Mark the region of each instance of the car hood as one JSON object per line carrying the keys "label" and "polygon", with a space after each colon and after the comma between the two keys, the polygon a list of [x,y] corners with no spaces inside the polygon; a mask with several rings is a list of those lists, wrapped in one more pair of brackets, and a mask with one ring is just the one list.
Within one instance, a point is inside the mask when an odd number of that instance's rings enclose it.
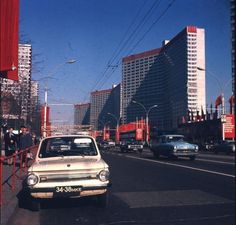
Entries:
{"label": "car hood", "polygon": [[172,146],[177,146],[179,148],[189,148],[187,149],[191,148],[194,148],[198,145],[187,143],[189,142],[181,141],[175,141],[177,142],[173,142],[167,143]]}
{"label": "car hood", "polygon": [[108,168],[108,166],[103,159],[99,158],[100,159],[82,158],[72,158],[74,159],[63,157],[65,158],[50,160],[35,161],[32,165],[28,170],[28,172],[36,172],[55,171],[61,171],[80,170],[101,170],[107,168]]}

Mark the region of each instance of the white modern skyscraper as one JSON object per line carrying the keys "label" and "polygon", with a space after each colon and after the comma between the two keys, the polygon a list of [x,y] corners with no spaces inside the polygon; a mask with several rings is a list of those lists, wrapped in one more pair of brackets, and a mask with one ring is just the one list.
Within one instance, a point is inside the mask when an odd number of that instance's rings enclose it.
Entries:
{"label": "white modern skyscraper", "polygon": [[[121,91],[122,99],[121,107],[123,122],[128,122],[135,121],[136,117],[141,118],[146,116],[143,108],[136,104],[132,104],[132,100],[139,102],[147,109],[154,105],[159,105],[156,109],[152,110],[149,116],[150,124],[164,130],[169,130],[177,128],[179,120],[186,119],[190,110],[195,115],[203,110],[205,112],[206,99],[205,82],[205,33],[204,29],[198,28],[193,26],[189,26],[185,28],[170,41],[164,41],[161,48],[148,51],[123,58],[122,85]],[[201,67],[203,70],[196,69]]]}

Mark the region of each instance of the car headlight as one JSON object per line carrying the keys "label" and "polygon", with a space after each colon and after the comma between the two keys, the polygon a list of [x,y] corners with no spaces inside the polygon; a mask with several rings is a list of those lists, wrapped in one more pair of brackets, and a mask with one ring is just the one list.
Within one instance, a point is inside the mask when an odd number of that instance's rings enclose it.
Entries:
{"label": "car headlight", "polygon": [[198,146],[195,146],[195,151],[198,151]]}
{"label": "car headlight", "polygon": [[103,182],[110,180],[109,179],[109,173],[110,175],[109,171],[105,170],[104,170],[100,171],[100,172],[98,176],[99,180]]}
{"label": "car headlight", "polygon": [[176,152],[177,150],[177,146],[174,146],[173,151]]}
{"label": "car headlight", "polygon": [[29,186],[33,186],[37,183],[39,179],[37,178],[39,177],[34,174],[29,174],[31,175],[28,175],[27,179],[27,183]]}

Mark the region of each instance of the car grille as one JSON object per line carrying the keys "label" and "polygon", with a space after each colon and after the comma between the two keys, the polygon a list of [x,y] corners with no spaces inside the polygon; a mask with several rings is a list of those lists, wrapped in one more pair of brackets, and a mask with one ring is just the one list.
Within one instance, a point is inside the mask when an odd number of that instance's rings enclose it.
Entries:
{"label": "car grille", "polygon": [[186,149],[178,149],[177,152],[180,153],[192,152],[192,150]]}
{"label": "car grille", "polygon": [[80,180],[86,180],[97,179],[97,174],[93,173],[95,174],[56,174],[44,175],[40,175],[40,183],[51,182],[61,182],[65,181]]}

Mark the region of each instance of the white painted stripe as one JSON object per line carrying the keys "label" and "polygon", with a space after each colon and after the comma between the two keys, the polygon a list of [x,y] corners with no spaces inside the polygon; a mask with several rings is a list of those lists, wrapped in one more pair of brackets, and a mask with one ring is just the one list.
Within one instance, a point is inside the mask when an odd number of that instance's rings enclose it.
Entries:
{"label": "white painted stripe", "polygon": [[222,161],[211,160],[207,159],[201,159],[203,158],[200,159],[198,158],[195,160],[200,161],[211,162],[215,163],[224,164],[231,165],[235,166],[235,163],[226,162]]}
{"label": "white painted stripe", "polygon": [[194,170],[208,173],[224,176],[229,177],[235,178],[235,175],[228,174],[224,173],[217,172],[215,171],[207,170],[199,168],[198,168],[187,166],[182,165],[178,164],[171,163],[158,161],[156,160],[147,159],[143,158],[140,158],[132,156],[126,156],[127,158],[131,158],[139,160],[147,161],[156,163],[166,165],[178,167]]}

